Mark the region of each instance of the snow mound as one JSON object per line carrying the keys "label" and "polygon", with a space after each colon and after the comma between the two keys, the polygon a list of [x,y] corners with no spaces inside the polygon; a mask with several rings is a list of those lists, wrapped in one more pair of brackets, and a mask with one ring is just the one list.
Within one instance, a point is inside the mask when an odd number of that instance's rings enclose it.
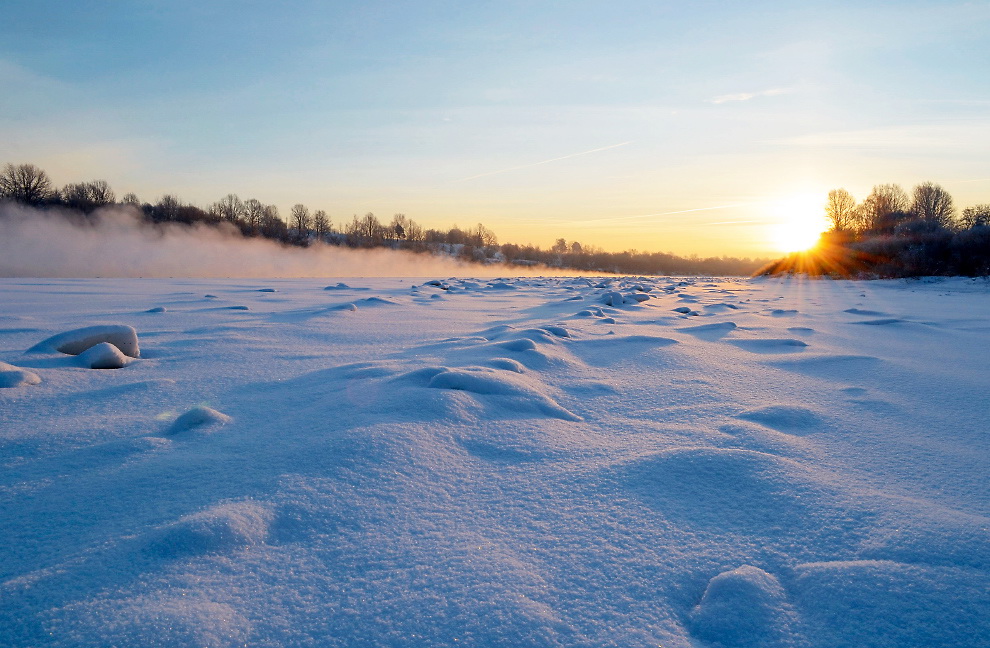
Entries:
{"label": "snow mound", "polygon": [[895,318],[881,318],[883,319],[867,320],[856,322],[856,323],[861,325],[878,326],[885,326],[895,324],[907,323],[906,320]]}
{"label": "snow mound", "polygon": [[128,359],[117,346],[108,342],[101,342],[85,350],[77,356],[78,361],[81,366],[91,369],[117,369],[125,367],[128,363]]}
{"label": "snow mound", "polygon": [[806,623],[817,630],[817,646],[860,646],[868,648],[903,646],[986,646],[988,626],[986,612],[990,603],[985,572],[971,572],[950,568],[932,568],[889,561],[854,560],[797,564],[791,594]]}
{"label": "snow mound", "polygon": [[70,355],[77,355],[98,344],[106,342],[112,344],[127,356],[134,358],[140,357],[138,338],[136,331],[133,327],[126,325],[98,325],[67,331],[46,339],[28,350],[29,353],[61,352]]}
{"label": "snow mound", "polygon": [[509,351],[516,352],[537,351],[537,344],[531,339],[524,337],[518,339],[495,343],[497,344],[495,345]]}
{"label": "snow mound", "polygon": [[888,512],[884,523],[873,527],[860,546],[862,556],[879,560],[892,560],[905,563],[947,566],[967,566],[984,570],[990,567],[990,545],[987,541],[990,518],[937,507],[922,508],[917,506],[908,508],[907,512]]}
{"label": "snow mound", "polygon": [[399,305],[398,302],[389,299],[378,297],[371,297],[360,300],[363,305],[368,306],[394,306]]}
{"label": "snow mound", "polygon": [[682,327],[675,330],[692,335],[700,338],[710,340],[719,339],[737,328],[737,324],[731,321],[727,321],[688,327]]}
{"label": "snow mound", "polygon": [[784,529],[789,533],[803,534],[812,525],[817,502],[820,498],[818,485],[808,479],[795,462],[774,455],[747,450],[707,448],[699,447],[663,451],[634,461],[625,471],[626,483],[668,519],[697,527],[725,532],[758,532],[769,527]]}
{"label": "snow mound", "polygon": [[617,292],[609,292],[604,295],[603,301],[606,305],[614,307],[622,306],[625,302],[625,298],[621,293]]}
{"label": "snow mound", "polygon": [[794,357],[779,361],[774,361],[774,365],[787,370],[799,373],[833,379],[851,380],[859,376],[873,375],[878,370],[878,366],[884,361],[874,356],[846,354],[824,354],[798,358]]}
{"label": "snow mound", "polygon": [[778,339],[736,339],[730,340],[730,343],[742,349],[756,353],[791,353],[803,350],[808,344],[801,340],[790,338],[780,338]]}
{"label": "snow mound", "polygon": [[582,418],[565,409],[527,380],[513,371],[498,370],[486,367],[469,367],[456,369],[443,369],[431,377],[427,385],[429,388],[465,391],[481,395],[502,396],[511,397],[513,409],[536,411],[549,416],[570,421],[580,421]]}
{"label": "snow mound", "polygon": [[843,312],[851,314],[863,316],[867,316],[880,317],[888,315],[887,313],[879,311],[861,309],[857,308],[852,308],[846,309]]}
{"label": "snow mound", "polygon": [[525,373],[525,366],[513,359],[498,357],[500,358],[493,358],[488,361],[489,366],[497,369],[501,369],[521,374]]}
{"label": "snow mound", "polygon": [[270,525],[274,517],[270,508],[254,501],[223,503],[203,511],[186,516],[152,533],[147,547],[153,552],[164,557],[175,557],[218,553],[264,543],[268,536]]}
{"label": "snow mound", "polygon": [[819,416],[809,409],[797,406],[774,405],[757,409],[746,411],[738,415],[739,418],[755,422],[780,431],[794,434],[813,431],[821,427],[822,422]]}
{"label": "snow mound", "polygon": [[[177,588],[177,591],[166,594],[141,595],[128,598],[69,605],[65,610],[67,618],[56,626],[61,631],[54,634],[72,637],[92,637],[92,645],[112,641],[107,645],[130,646],[215,646],[250,645],[252,623],[232,605],[213,600],[191,588]],[[109,633],[113,640],[106,639]]]}
{"label": "snow mound", "polygon": [[690,613],[691,627],[695,635],[703,640],[727,648],[750,648],[792,645],[792,627],[797,617],[787,601],[786,592],[775,576],[755,566],[744,565],[739,568],[721,573],[711,579],[699,604]]}
{"label": "snow mound", "polygon": [[205,406],[196,406],[178,417],[168,429],[167,434],[172,435],[178,434],[198,428],[210,428],[222,426],[232,420],[230,417],[212,408]]}
{"label": "snow mound", "polygon": [[0,361],[0,388],[14,388],[23,386],[40,384],[41,379],[37,374]]}
{"label": "snow mound", "polygon": [[163,313],[167,312],[167,311],[166,307],[162,306],[158,306],[149,309],[144,312],[149,313]]}

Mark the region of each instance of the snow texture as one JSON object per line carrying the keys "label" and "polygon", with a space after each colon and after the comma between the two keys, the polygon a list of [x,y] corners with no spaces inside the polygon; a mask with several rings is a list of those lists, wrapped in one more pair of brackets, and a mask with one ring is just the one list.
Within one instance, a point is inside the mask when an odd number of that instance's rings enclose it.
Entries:
{"label": "snow texture", "polygon": [[98,646],[242,646],[277,647],[428,646],[743,648],[990,648],[990,438],[986,433],[990,284],[968,280],[840,282],[806,280],[627,277],[432,278],[409,280],[0,279],[0,646],[15,648]]}

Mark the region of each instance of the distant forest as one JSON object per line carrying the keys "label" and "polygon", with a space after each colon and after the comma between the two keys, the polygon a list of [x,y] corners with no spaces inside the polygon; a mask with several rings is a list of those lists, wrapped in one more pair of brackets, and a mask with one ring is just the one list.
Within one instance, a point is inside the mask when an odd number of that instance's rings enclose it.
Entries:
{"label": "distant forest", "polygon": [[846,189],[835,189],[828,193],[824,208],[832,228],[821,237],[818,245],[807,252],[792,254],[763,268],[759,274],[802,273],[819,276],[875,278],[934,276],[990,276],[990,204],[977,204],[957,212],[950,193],[931,181],[914,186],[910,196],[897,184],[875,185],[870,193],[860,204]]}
{"label": "distant forest", "polygon": [[118,198],[106,180],[95,180],[56,187],[45,171],[32,164],[6,164],[0,172],[0,202],[8,201],[39,208],[75,221],[84,226],[99,219],[99,209],[114,206],[126,207],[150,226],[165,224],[206,225],[235,231],[244,237],[262,237],[289,246],[327,245],[354,248],[392,248],[427,254],[449,255],[471,263],[534,266],[617,274],[747,276],[767,265],[769,259],[688,256],[631,250],[615,253],[604,251],[598,247],[560,238],[547,250],[538,246],[499,242],[496,234],[482,224],[467,228],[454,227],[444,230],[426,228],[400,212],[385,222],[372,213],[337,222],[324,209],[313,210],[302,204],[294,205],[285,219],[276,207],[253,198],[243,200],[235,194],[229,194],[205,208],[189,204],[172,194],[165,194],[154,203],[143,202],[132,192]]}

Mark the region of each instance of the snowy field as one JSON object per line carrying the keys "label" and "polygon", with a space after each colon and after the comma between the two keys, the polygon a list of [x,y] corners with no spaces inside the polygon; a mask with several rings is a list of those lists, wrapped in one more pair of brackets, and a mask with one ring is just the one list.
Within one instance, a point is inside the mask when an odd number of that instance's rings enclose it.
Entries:
{"label": "snowy field", "polygon": [[0,279],[0,646],[284,646],[881,647],[990,647],[990,284],[984,281],[900,282],[627,279],[529,278],[427,281],[420,279],[274,280]]}

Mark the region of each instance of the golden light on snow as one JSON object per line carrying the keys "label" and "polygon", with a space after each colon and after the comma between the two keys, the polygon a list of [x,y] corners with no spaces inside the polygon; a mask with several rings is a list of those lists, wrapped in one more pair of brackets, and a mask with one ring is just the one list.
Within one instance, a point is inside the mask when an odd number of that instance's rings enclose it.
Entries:
{"label": "golden light on snow", "polygon": [[789,253],[807,250],[815,246],[819,240],[821,234],[828,229],[828,223],[824,215],[821,196],[814,193],[791,194],[773,203],[772,214],[776,222],[770,226],[769,236],[778,251]]}

